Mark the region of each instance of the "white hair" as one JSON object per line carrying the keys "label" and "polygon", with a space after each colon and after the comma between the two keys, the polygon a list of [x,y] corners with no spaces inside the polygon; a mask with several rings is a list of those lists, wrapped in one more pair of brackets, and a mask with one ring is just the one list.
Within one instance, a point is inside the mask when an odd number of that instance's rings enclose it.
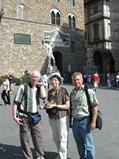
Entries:
{"label": "white hair", "polygon": [[71,77],[72,79],[77,76],[79,76],[83,79],[82,73],[78,72],[74,72],[76,73],[73,73]]}
{"label": "white hair", "polygon": [[40,72],[36,71],[38,70],[33,70],[30,74],[30,76],[33,76],[34,75],[39,77],[40,79],[41,75]]}

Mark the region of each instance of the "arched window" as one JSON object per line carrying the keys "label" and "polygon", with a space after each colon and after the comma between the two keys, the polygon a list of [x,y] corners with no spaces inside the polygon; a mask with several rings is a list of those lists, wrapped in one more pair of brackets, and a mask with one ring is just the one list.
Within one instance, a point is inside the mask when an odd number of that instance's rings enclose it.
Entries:
{"label": "arched window", "polygon": [[71,16],[69,15],[68,17],[69,27],[71,27]]}
{"label": "arched window", "polygon": [[72,20],[72,25],[74,29],[75,27],[75,17],[73,15]]}
{"label": "arched window", "polygon": [[26,18],[26,9],[24,5],[18,5],[17,8],[17,19],[20,19],[25,20]]}
{"label": "arched window", "polygon": [[59,25],[60,25],[60,15],[58,11],[56,14],[56,24]]}
{"label": "arched window", "polygon": [[53,9],[51,12],[51,23],[56,25],[60,25],[60,13],[57,9]]}
{"label": "arched window", "polygon": [[68,21],[69,27],[73,28],[77,27],[76,26],[75,16],[73,14],[69,14],[68,17]]}
{"label": "arched window", "polygon": [[51,20],[52,24],[55,24],[55,14],[53,10],[51,13]]}

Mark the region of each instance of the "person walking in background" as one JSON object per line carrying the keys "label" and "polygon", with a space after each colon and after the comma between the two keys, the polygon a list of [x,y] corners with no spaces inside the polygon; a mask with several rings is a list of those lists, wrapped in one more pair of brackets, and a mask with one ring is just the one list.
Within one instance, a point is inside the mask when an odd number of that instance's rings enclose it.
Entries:
{"label": "person walking in background", "polygon": [[8,77],[10,84],[10,91],[12,91],[13,87],[15,84],[15,76],[14,78],[13,74],[9,73]]}
{"label": "person walking in background", "polygon": [[[18,125],[19,125],[20,131],[20,136],[21,146],[23,153],[25,159],[33,159],[32,153],[30,147],[30,137],[31,137],[34,147],[35,151],[36,159],[45,159],[44,154],[43,142],[42,133],[42,127],[40,118],[40,114],[38,113],[40,101],[39,100],[40,96],[41,98],[45,98],[46,97],[46,93],[45,89],[43,85],[40,81],[40,74],[38,71],[34,70],[31,74],[30,76],[31,80],[29,84],[25,85],[21,85],[16,93],[13,104],[12,112],[13,116],[13,118]],[[36,119],[40,119],[37,121],[35,119],[36,116]]]}
{"label": "person walking in background", "polygon": [[116,74],[116,87],[119,88],[119,70]]}
{"label": "person walking in background", "polygon": [[59,72],[57,72],[52,74],[51,74],[50,78],[49,76],[50,83],[52,87],[48,92],[48,103],[46,106],[46,110],[49,116],[49,123],[51,127],[53,135],[53,138],[58,150],[58,154],[57,159],[67,159],[67,147],[68,141],[69,123],[69,106],[70,108],[69,101],[69,96],[66,89],[62,87],[61,88],[62,78]]}
{"label": "person walking in background", "polygon": [[110,73],[107,73],[106,77],[107,81],[107,87],[110,88],[111,86],[111,78]]}
{"label": "person walking in background", "polygon": [[99,73],[95,72],[92,77],[92,79],[94,86],[95,92],[98,87],[99,82],[100,84],[100,79],[98,74]]}
{"label": "person walking in background", "polygon": [[70,105],[71,111],[71,119],[73,119],[73,123],[71,123],[72,127],[73,135],[76,142],[77,147],[80,158],[81,159],[95,159],[95,148],[93,138],[92,130],[96,128],[96,119],[98,110],[98,106],[99,104],[95,94],[93,90],[92,89],[88,89],[88,92],[90,97],[92,114],[92,119],[90,119],[89,107],[88,104],[86,96],[84,87],[82,74],[79,72],[75,72],[72,76],[72,82],[74,86],[74,89],[71,91],[70,95],[70,99],[71,107]]}
{"label": "person walking in background", "polygon": [[10,94],[10,83],[8,74],[6,74],[5,77],[5,81],[3,83],[3,90],[1,96],[2,99],[4,103],[4,105],[8,105],[6,104],[11,105]]}

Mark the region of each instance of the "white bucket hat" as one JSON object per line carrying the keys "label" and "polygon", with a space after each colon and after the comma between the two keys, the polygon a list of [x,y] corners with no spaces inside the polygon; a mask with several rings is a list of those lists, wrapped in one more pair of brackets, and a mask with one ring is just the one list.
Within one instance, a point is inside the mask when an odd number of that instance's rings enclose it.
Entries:
{"label": "white bucket hat", "polygon": [[54,77],[58,77],[58,79],[62,85],[63,83],[63,78],[62,78],[60,73],[59,72],[55,72],[53,73],[49,76],[49,80],[50,80]]}

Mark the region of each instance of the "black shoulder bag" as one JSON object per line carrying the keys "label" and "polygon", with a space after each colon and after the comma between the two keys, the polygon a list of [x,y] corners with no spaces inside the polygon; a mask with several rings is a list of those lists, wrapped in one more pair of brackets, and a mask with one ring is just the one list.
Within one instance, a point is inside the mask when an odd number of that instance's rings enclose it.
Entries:
{"label": "black shoulder bag", "polygon": [[[103,123],[102,118],[102,114],[100,110],[98,110],[98,112],[96,122],[96,128],[101,130],[102,128]],[[86,85],[84,88],[86,96],[88,103],[88,107],[90,114],[91,119],[92,118],[91,105],[90,96],[89,95],[88,88]]]}

